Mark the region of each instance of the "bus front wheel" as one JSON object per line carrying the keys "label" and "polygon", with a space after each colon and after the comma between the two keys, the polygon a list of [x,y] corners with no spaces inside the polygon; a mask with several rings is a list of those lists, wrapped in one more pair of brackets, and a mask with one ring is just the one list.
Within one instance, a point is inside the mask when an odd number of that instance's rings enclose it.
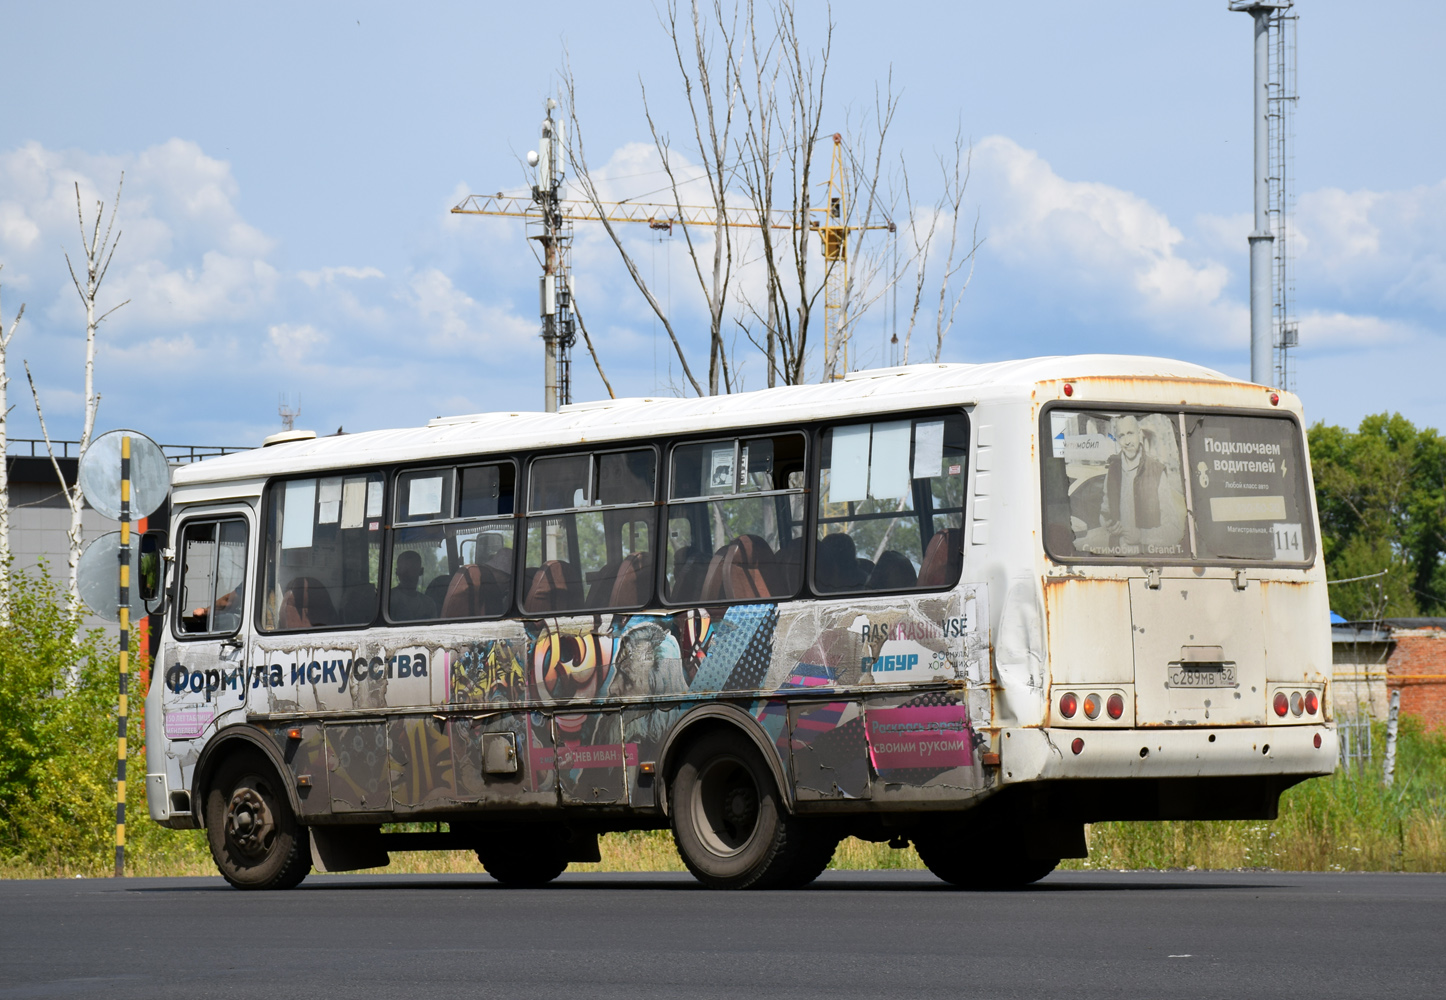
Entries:
{"label": "bus front wheel", "polygon": [[788,813],[771,774],[755,746],[741,734],[719,731],[706,734],[687,747],[668,791],[675,843],[684,862],[694,877],[709,887],[723,889],[753,889],[796,887],[811,881],[827,865],[837,841]]}
{"label": "bus front wheel", "polygon": [[300,883],[312,869],[308,831],[299,823],[271,764],[254,751],[231,755],[221,763],[206,797],[205,816],[209,847],[220,873],[232,885],[241,889],[289,889]]}

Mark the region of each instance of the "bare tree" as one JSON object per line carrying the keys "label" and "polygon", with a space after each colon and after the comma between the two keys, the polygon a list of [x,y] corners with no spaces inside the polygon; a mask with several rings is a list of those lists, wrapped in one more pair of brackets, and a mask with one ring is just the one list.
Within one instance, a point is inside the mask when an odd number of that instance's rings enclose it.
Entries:
{"label": "bare tree", "polygon": [[[935,316],[935,341],[932,359],[937,362],[941,359],[944,342],[954,323],[960,303],[972,279],[977,253],[983,242],[978,235],[979,218],[977,211],[966,247],[959,238],[964,199],[972,166],[972,144],[966,144],[961,128],[957,128],[951,154],[939,154],[938,161],[942,182],[942,193],[934,204],[918,208],[913,204],[907,167],[901,159],[900,172],[909,209],[907,227],[913,248],[909,263],[913,270],[913,296],[902,351],[902,363],[909,363],[912,336],[921,311],[934,246],[941,237],[941,227],[947,229],[948,242],[942,267],[938,273],[939,295]],[[955,281],[966,266],[968,270],[961,281]]]}
{"label": "bare tree", "polygon": [[6,456],[8,435],[8,382],[7,353],[9,345],[23,316],[26,307],[23,302],[7,331],[3,326],[3,312],[0,312],[0,623],[9,623],[9,597],[11,554],[9,536],[8,460]]}
{"label": "bare tree", "polygon": [[[97,200],[95,220],[88,233],[78,181],[75,186],[78,221],[85,261],[85,281],[79,279],[68,252],[65,257],[75,287],[86,311],[86,347],[84,371],[84,416],[78,454],[83,454],[91,441],[100,395],[93,389],[97,331],[99,324],[130,301],[125,301],[98,314],[97,298],[121,235],[114,227],[124,180],[123,172],[103,237],[100,227],[105,214],[103,201]],[[27,363],[26,370],[34,402],[49,455],[71,514],[68,530],[68,585],[72,613],[79,613],[78,567],[83,541],[82,519],[84,500],[78,480],[73,484],[67,484],[48,433],[37,389]]]}
{"label": "bare tree", "polygon": [[[885,268],[883,252],[868,247],[869,229],[894,228],[898,196],[886,170],[891,129],[900,99],[891,78],[876,88],[874,104],[840,133],[823,132],[834,26],[830,12],[816,44],[804,42],[792,0],[745,1],[725,7],[725,0],[693,0],[685,16],[671,0],[661,18],[688,105],[691,133],[685,157],[655,114],[641,81],[644,114],[665,174],[677,221],[709,314],[708,394],[741,389],[743,361],[734,348],[740,337],[763,355],[767,385],[805,383],[817,353],[814,318],[832,281],[841,327],[828,336],[820,373],[826,378],[841,374],[845,350],[861,318],[900,281],[900,267]],[[939,356],[968,280],[957,282],[961,266],[972,263],[977,244],[965,249],[957,240],[968,165],[957,140],[952,175],[947,157],[940,157],[946,191],[935,206],[916,208],[904,190],[914,246],[902,270],[914,269],[918,283],[909,320],[910,336],[923,304],[923,281],[942,277],[935,356]],[[678,332],[611,219],[587,159],[576,81],[569,66],[563,80],[573,143],[569,151],[577,186],[594,207],[631,277],[666,331],[689,387],[700,396],[705,392]],[[814,193],[827,176],[829,138],[842,156],[840,205],[819,204]],[[842,235],[843,259],[817,260],[821,212],[835,212],[821,222]],[[929,254],[937,231],[951,234],[942,276]],[[684,211],[688,190],[706,191],[707,212]]]}

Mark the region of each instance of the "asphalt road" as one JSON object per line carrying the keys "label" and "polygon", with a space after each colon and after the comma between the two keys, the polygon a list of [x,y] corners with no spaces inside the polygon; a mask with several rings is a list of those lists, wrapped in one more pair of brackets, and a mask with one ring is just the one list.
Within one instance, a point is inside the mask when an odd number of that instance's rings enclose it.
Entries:
{"label": "asphalt road", "polygon": [[127,997],[556,997],[578,1000],[669,997],[1052,997],[1446,997],[1446,875],[1222,873],[1056,873],[1027,891],[984,895],[951,890],[925,873],[836,873],[795,892],[722,893],[703,890],[685,875],[570,875],[542,890],[507,890],[479,876],[311,876],[299,889],[280,893],[239,893],[217,879],[0,881],[0,998],[67,996]]}

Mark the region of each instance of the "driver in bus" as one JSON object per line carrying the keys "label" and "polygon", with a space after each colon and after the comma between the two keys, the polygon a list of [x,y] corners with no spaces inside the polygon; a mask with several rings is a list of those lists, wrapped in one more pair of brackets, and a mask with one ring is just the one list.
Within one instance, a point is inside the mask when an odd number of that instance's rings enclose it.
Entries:
{"label": "driver in bus", "polygon": [[1148,452],[1139,419],[1130,413],[1115,417],[1113,433],[1119,450],[1108,459],[1104,493],[1101,504],[1100,523],[1109,536],[1108,553],[1113,554],[1178,554],[1183,551],[1185,503],[1180,486],[1158,458]]}

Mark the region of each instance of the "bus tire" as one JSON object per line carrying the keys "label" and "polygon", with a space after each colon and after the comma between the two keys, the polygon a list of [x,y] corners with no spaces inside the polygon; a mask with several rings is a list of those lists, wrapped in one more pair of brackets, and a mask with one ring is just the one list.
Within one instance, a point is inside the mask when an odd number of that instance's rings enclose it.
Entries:
{"label": "bus tire", "polygon": [[668,791],[674,838],[681,857],[691,874],[708,887],[722,889],[764,889],[806,884],[819,874],[832,856],[832,848],[823,856],[822,842],[811,836],[808,826],[788,813],[771,774],[753,743],[741,734],[722,730],[707,733],[686,748]]}
{"label": "bus tire", "polygon": [[221,875],[237,889],[289,889],[300,883],[312,869],[308,829],[299,823],[272,764],[254,750],[234,753],[220,763],[206,795],[205,814],[208,844]]}
{"label": "bus tire", "polygon": [[488,874],[499,883],[510,888],[537,888],[552,882],[568,868],[568,862],[560,858],[555,852],[527,850],[523,847],[510,850],[492,849],[478,852],[478,859]]}
{"label": "bus tire", "polygon": [[804,831],[805,843],[803,848],[799,850],[789,871],[777,884],[778,888],[792,889],[801,888],[816,880],[827,868],[834,856],[841,838],[838,833],[822,826],[816,826]]}
{"label": "bus tire", "polygon": [[1028,857],[1018,845],[996,841],[985,855],[965,851],[959,839],[954,837],[941,838],[929,837],[915,837],[916,850],[928,869],[938,878],[960,888],[978,891],[1001,891],[1020,888],[1038,881],[1052,872],[1059,863],[1059,859],[1038,859]]}

